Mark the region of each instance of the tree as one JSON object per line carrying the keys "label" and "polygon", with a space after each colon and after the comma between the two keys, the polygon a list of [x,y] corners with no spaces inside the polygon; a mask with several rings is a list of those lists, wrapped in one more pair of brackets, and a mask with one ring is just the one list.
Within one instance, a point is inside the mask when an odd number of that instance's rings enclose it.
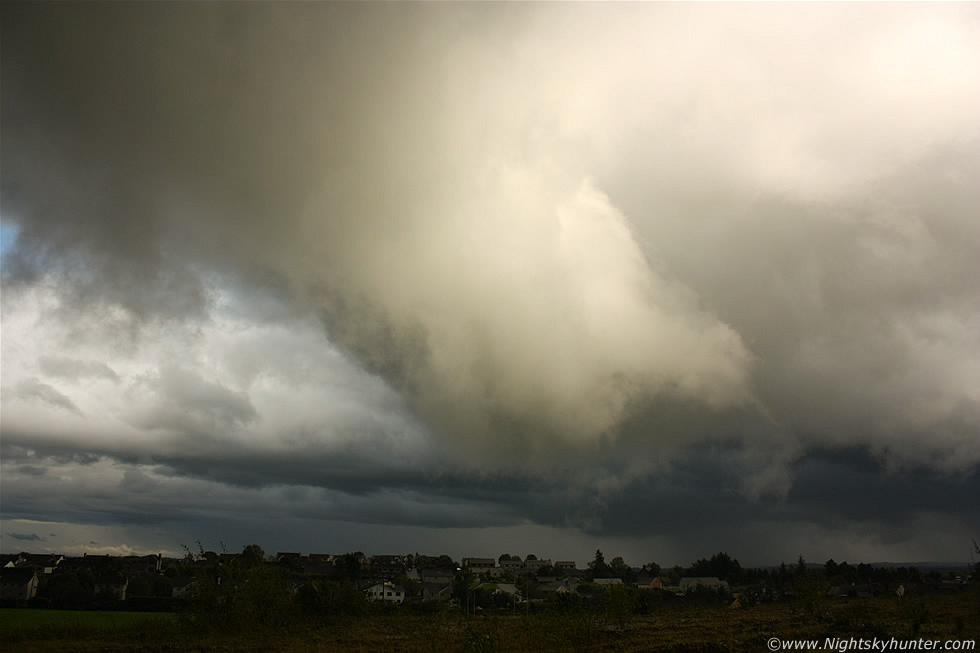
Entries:
{"label": "tree", "polygon": [[152,583],[152,595],[159,597],[171,597],[172,593],[173,583],[169,575],[164,575],[155,577]]}
{"label": "tree", "polygon": [[606,577],[609,572],[609,568],[605,562],[604,557],[601,550],[597,549],[594,560],[590,562],[588,566],[592,571],[593,578],[600,577],[598,578]]}
{"label": "tree", "polygon": [[419,596],[421,589],[421,584],[417,581],[408,577],[409,576],[403,574],[395,578],[391,581],[396,585],[402,586],[405,592],[405,598],[415,598]]}
{"label": "tree", "polygon": [[870,581],[872,577],[873,573],[873,569],[871,565],[866,563],[859,563],[857,569],[857,573],[859,577],[864,581]]}
{"label": "tree", "polygon": [[535,561],[539,558],[534,554],[528,554],[525,559],[525,561]]}
{"label": "tree", "polygon": [[498,562],[499,563],[506,561],[510,561],[514,558],[509,553],[505,553],[500,555]]}
{"label": "tree", "polygon": [[465,605],[465,601],[470,584],[469,578],[461,572],[457,572],[454,576],[452,583],[452,596],[455,600],[459,601],[459,605]]}
{"label": "tree", "polygon": [[436,564],[437,568],[443,568],[456,569],[459,565],[451,558],[447,554],[443,554],[437,557]]}
{"label": "tree", "polygon": [[265,558],[265,552],[258,544],[250,544],[245,546],[241,555],[241,559],[243,564],[247,569],[261,564]]}
{"label": "tree", "polygon": [[838,572],[838,566],[836,562],[831,558],[824,564],[825,570],[825,574],[828,579],[833,578]]}
{"label": "tree", "polygon": [[43,595],[50,599],[52,606],[58,608],[67,608],[76,609],[90,607],[94,591],[94,577],[86,570],[82,569],[76,572],[64,571],[52,576],[44,588]]}
{"label": "tree", "polygon": [[536,575],[539,577],[544,577],[555,576],[559,574],[552,565],[543,565],[537,569]]}
{"label": "tree", "polygon": [[722,552],[714,555],[709,559],[701,559],[695,562],[690,569],[691,576],[700,576],[715,577],[730,582],[738,582],[742,576],[742,569],[738,561],[727,554]]}
{"label": "tree", "polygon": [[627,576],[631,570],[626,564],[624,560],[621,556],[615,556],[612,560],[609,566],[610,571],[613,576],[623,579],[625,581]]}
{"label": "tree", "polygon": [[342,581],[347,580],[352,581],[356,581],[360,580],[361,572],[360,556],[356,553],[346,553],[338,559],[334,561],[334,577],[338,580]]}
{"label": "tree", "polygon": [[150,596],[152,593],[152,588],[149,580],[146,576],[141,575],[132,577],[128,580],[127,595],[133,597],[141,597]]}
{"label": "tree", "polygon": [[654,562],[650,562],[643,567],[650,575],[654,576],[658,576],[661,571],[660,565]]}
{"label": "tree", "polygon": [[607,596],[606,614],[613,626],[620,631],[628,629],[631,625],[636,605],[636,599],[635,595],[629,588],[622,585],[614,585],[606,588]]}

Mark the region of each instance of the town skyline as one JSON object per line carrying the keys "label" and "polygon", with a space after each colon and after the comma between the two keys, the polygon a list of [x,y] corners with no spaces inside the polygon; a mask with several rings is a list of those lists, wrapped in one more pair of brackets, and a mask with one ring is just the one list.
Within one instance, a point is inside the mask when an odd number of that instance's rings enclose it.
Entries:
{"label": "town skyline", "polygon": [[[264,552],[264,559],[278,561],[281,557],[301,559],[338,558],[352,554],[364,555],[366,560],[395,557],[400,559],[449,557],[459,568],[465,568],[467,560],[493,560],[495,565],[506,556],[522,562],[529,560],[542,561],[550,564],[571,563],[579,571],[589,569],[597,553],[602,553],[607,561],[621,559],[633,570],[644,568],[653,562],[666,571],[675,568],[687,569],[696,562],[718,554],[729,555],[725,550],[706,552],[687,562],[660,561],[654,558],[647,560],[630,560],[612,550],[604,551],[601,546],[585,557],[557,557],[532,551],[523,554],[505,551],[493,555],[469,553],[462,555],[447,551],[373,551],[369,549],[338,551],[285,549],[281,550],[268,550],[256,541],[236,548],[219,541],[217,548],[206,547],[204,543],[196,541],[189,545],[182,542],[176,550],[146,551],[129,551],[117,553],[100,553],[103,549],[67,554],[60,551],[27,547],[17,551],[0,550],[0,555],[8,557],[26,554],[31,556],[96,557],[130,558],[135,557],[160,556],[168,560],[205,559],[206,555],[237,556],[247,549],[257,546]],[[913,567],[926,569],[941,568],[974,568],[977,564],[976,543],[972,542],[963,560],[849,560],[840,556],[831,556],[825,560],[809,559],[802,552],[795,559],[761,564],[741,565],[747,569],[775,569],[781,566],[797,565],[802,558],[809,569],[823,567],[829,559],[839,563],[866,564],[875,567]],[[738,555],[731,555],[732,560],[739,561]]]}

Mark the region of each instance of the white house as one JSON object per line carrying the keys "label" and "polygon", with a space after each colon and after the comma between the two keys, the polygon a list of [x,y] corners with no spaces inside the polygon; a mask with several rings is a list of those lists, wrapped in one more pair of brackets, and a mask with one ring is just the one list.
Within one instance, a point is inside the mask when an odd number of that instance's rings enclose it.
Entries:
{"label": "white house", "polygon": [[16,568],[12,569],[4,568],[0,576],[0,598],[27,601],[36,596],[39,580],[33,568],[20,569]]}
{"label": "white house", "polygon": [[94,592],[97,597],[102,597],[122,601],[126,601],[126,594],[128,586],[128,579],[124,578],[110,577],[97,579],[94,588]]}
{"label": "white house", "polygon": [[483,573],[485,571],[496,567],[496,560],[492,558],[474,558],[468,557],[463,559],[462,563],[464,569],[477,574]]}
{"label": "white house", "polygon": [[404,587],[386,581],[378,583],[367,588],[365,592],[369,599],[376,600],[390,601],[396,603],[403,603],[406,593]]}
{"label": "white house", "polygon": [[728,583],[715,577],[688,577],[680,579],[680,592],[687,592],[699,587],[714,590],[720,590],[728,587]]}
{"label": "white house", "polygon": [[506,571],[519,571],[523,566],[523,561],[519,558],[508,560],[500,560],[500,568]]}

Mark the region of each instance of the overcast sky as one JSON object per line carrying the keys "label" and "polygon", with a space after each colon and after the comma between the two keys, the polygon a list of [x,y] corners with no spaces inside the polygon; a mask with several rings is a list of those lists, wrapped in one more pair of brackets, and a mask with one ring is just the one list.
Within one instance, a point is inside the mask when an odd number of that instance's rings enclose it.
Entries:
{"label": "overcast sky", "polygon": [[4,3],[0,47],[2,322],[1,550],[181,553],[181,544],[234,551],[253,541],[270,551],[524,555],[588,561],[599,547],[632,563],[683,564],[724,550],[749,566],[796,561],[966,561],[980,530],[980,9],[976,4],[400,3]]}

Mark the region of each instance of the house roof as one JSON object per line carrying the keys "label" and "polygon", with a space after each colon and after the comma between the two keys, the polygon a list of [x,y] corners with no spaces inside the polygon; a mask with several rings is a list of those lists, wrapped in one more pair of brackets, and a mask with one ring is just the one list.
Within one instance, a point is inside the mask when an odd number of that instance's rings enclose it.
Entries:
{"label": "house roof", "polygon": [[715,577],[686,577],[681,579],[679,585],[682,590],[693,586],[718,587],[728,587],[728,582]]}
{"label": "house roof", "polygon": [[24,568],[8,568],[0,569],[0,584],[9,585],[21,585],[30,581],[36,574],[34,568],[30,567]]}
{"label": "house roof", "polygon": [[180,588],[188,586],[196,582],[197,578],[190,576],[185,577],[180,577],[173,579],[172,587],[176,588]]}
{"label": "house roof", "polygon": [[0,554],[0,567],[8,562],[15,562],[21,559],[21,554]]}

